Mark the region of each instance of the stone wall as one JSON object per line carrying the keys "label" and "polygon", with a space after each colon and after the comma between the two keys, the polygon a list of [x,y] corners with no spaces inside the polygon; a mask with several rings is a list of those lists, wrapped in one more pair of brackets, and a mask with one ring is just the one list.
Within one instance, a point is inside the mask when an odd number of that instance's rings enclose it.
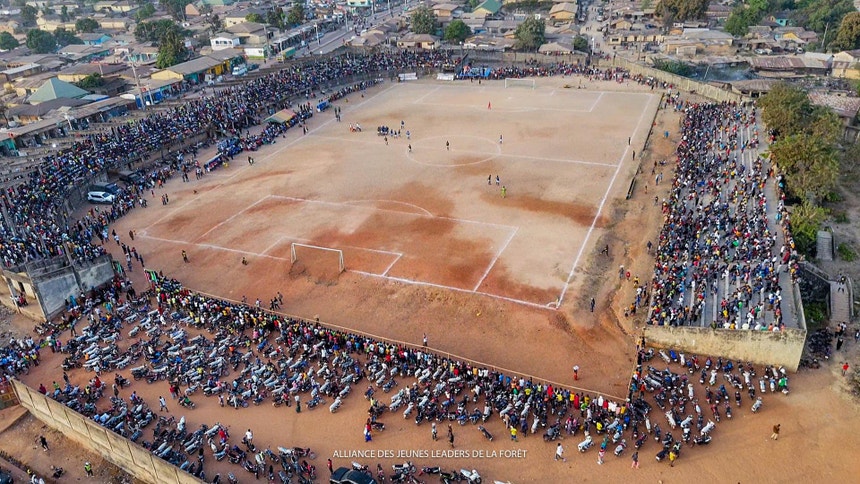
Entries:
{"label": "stone wall", "polygon": [[57,430],[83,447],[100,455],[141,481],[156,484],[198,484],[202,481],[155,456],[151,452],[115,433],[110,431],[58,402],[43,395],[19,381],[13,380],[13,387],[21,404],[35,417],[50,427]]}
{"label": "stone wall", "polygon": [[621,57],[617,56],[611,60],[601,60],[598,65],[602,67],[619,67],[624,69],[635,75],[640,74],[647,77],[652,77],[661,81],[672,84],[675,90],[680,90],[685,92],[694,93],[719,102],[743,102],[747,100],[744,96],[729,90],[725,90],[712,85],[699,82],[692,79],[677,75],[630,61]]}
{"label": "stone wall", "polygon": [[647,345],[662,348],[671,348],[691,354],[721,356],[735,360],[750,361],[757,364],[780,365],[791,371],[797,371],[806,336],[806,329],[787,329],[781,332],[776,332],[745,330],[731,330],[694,327],[676,327],[647,325],[643,332]]}

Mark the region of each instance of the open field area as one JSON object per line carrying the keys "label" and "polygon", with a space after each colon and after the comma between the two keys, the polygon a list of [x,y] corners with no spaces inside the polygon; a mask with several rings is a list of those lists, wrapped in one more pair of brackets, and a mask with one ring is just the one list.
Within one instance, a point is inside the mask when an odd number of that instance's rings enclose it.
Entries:
{"label": "open field area", "polygon": [[[359,106],[347,106],[344,122],[324,122],[307,135],[283,143],[257,157],[253,166],[236,159],[238,169],[218,170],[197,186],[198,194],[187,197],[188,185],[170,188],[171,205],[151,211],[134,223],[142,246],[151,241],[163,247],[187,250],[194,263],[194,272],[203,278],[211,261],[223,265],[247,257],[251,265],[262,262],[273,275],[290,272],[292,243],[342,250],[347,271],[373,283],[391,281],[441,288],[541,307],[553,304],[567,292],[575,271],[606,222],[603,206],[621,193],[634,165],[628,138],[642,139],[656,108],[657,97],[642,93],[595,92],[543,86],[539,89],[416,84],[383,87],[367,96]],[[299,246],[295,254],[307,274],[326,273],[337,267],[325,251]],[[400,129],[400,138],[377,136],[377,125]],[[349,132],[348,122],[360,123],[363,132]],[[211,280],[200,283],[209,289]],[[331,118],[328,112],[316,118]]]}

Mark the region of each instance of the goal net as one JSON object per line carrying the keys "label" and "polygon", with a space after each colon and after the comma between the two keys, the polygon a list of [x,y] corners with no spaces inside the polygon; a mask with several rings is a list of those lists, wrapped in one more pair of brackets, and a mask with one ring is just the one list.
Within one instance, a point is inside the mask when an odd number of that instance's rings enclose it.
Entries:
{"label": "goal net", "polygon": [[534,89],[535,87],[535,79],[519,78],[505,78],[505,88],[514,87],[524,87]]}
{"label": "goal net", "polygon": [[[291,243],[290,253],[291,255],[291,264],[294,264],[302,258],[319,259],[316,256],[324,254],[329,254],[337,259],[338,273],[344,272],[345,268],[344,261],[343,250],[300,243],[294,243]],[[329,259],[329,257],[324,257],[324,259]]]}

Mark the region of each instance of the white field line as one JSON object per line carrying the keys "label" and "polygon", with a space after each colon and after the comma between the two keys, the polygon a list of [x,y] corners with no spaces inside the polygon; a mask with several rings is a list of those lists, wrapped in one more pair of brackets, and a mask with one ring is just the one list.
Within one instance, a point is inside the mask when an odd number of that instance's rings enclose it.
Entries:
{"label": "white field line", "polygon": [[[598,209],[575,258],[562,290],[559,296],[556,308],[560,307],[563,301],[577,267],[596,225],[604,207],[609,194],[613,187],[618,175],[631,147],[629,144],[625,149],[620,158],[615,171],[603,196],[598,206]],[[651,111],[643,108],[640,118],[633,132],[632,137],[636,136],[640,129],[646,113]],[[651,97],[653,101],[653,94]]]}
{"label": "white field line", "polygon": [[389,272],[396,263],[401,259],[402,255],[403,254],[399,254],[389,265],[381,275],[383,276],[387,276]]}
{"label": "white field line", "polygon": [[437,87],[431,90],[430,90],[418,98],[413,101],[413,104],[420,104],[422,103],[424,99],[433,94],[439,90],[441,86],[437,86]]}
{"label": "white field line", "polygon": [[589,109],[588,112],[593,112],[593,111],[600,101],[603,96],[603,94],[605,93],[601,92],[596,99],[592,105]]}
{"label": "white field line", "polygon": [[497,252],[495,256],[490,263],[480,279],[477,283],[473,289],[473,291],[477,291],[484,281],[502,254],[506,249],[517,233],[520,227],[518,227],[511,232],[507,239],[501,247]]}
{"label": "white field line", "polygon": [[[381,199],[366,199],[362,200],[351,200],[343,202],[344,204],[353,205],[362,203],[367,202],[375,202],[392,203],[412,207],[419,210],[428,216],[434,216],[431,212],[417,205],[411,203],[393,200]],[[405,213],[412,213],[410,212],[402,212]]]}
{"label": "white field line", "polygon": [[208,230],[193,240],[197,242],[218,228],[228,223],[235,218],[241,215],[255,206],[265,201],[268,197],[267,196],[261,198],[255,202],[249,205],[240,211],[224,220],[214,225]]}
{"label": "white field line", "polygon": [[544,305],[540,304],[490,293],[482,292],[451,286],[391,276],[387,276],[361,271],[353,270],[352,272],[371,277],[380,278],[401,283],[449,290],[459,292],[484,296],[541,309],[549,309]]}

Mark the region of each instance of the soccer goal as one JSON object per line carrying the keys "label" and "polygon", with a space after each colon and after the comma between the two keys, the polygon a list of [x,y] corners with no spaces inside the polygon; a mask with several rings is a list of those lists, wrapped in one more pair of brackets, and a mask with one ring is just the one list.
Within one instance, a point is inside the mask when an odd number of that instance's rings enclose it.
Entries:
{"label": "soccer goal", "polygon": [[291,264],[295,264],[299,259],[298,254],[304,250],[318,250],[333,253],[337,255],[338,263],[338,272],[341,273],[345,271],[344,259],[342,250],[331,248],[312,245],[293,242],[291,245],[290,254],[291,252]]}
{"label": "soccer goal", "polygon": [[514,87],[525,87],[535,89],[535,80],[526,78],[505,78],[505,88]]}

